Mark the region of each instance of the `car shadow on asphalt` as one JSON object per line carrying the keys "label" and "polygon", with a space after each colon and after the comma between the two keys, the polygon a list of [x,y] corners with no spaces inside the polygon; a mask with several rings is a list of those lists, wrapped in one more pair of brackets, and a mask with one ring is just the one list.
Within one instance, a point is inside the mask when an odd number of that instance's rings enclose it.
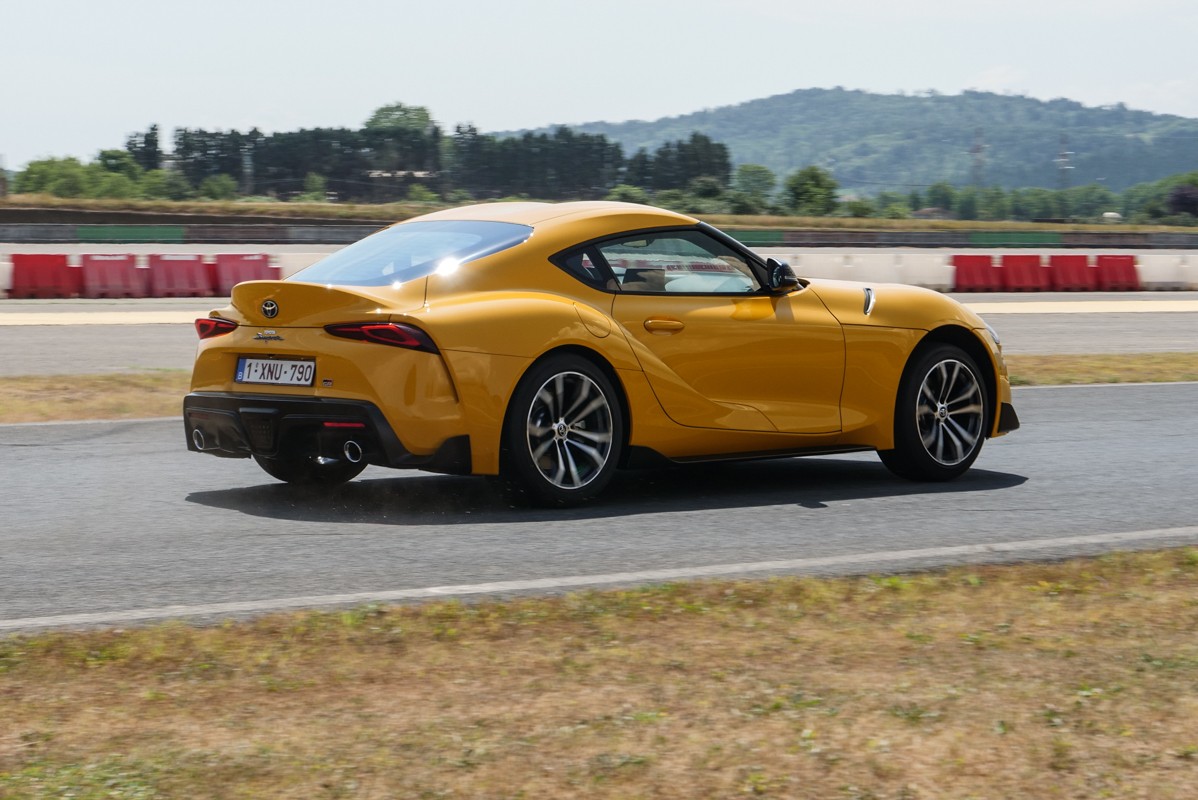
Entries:
{"label": "car shadow on asphalt", "polygon": [[918,495],[946,495],[1011,489],[1027,481],[1025,476],[974,468],[955,481],[944,483],[915,483],[896,478],[878,462],[839,458],[795,458],[782,460],[698,465],[658,470],[621,471],[598,501],[578,508],[550,509],[517,507],[483,478],[406,473],[403,477],[357,480],[327,491],[275,483],[248,487],[191,493],[188,502],[265,518],[311,522],[398,525],[485,524],[597,519],[631,515],[776,506],[793,506],[817,511],[837,502]]}

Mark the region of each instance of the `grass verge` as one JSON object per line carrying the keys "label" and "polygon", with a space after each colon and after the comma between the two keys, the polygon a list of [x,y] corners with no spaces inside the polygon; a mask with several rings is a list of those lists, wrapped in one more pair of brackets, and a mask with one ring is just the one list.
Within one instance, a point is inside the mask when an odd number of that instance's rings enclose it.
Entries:
{"label": "grass verge", "polygon": [[1018,355],[1006,357],[1012,385],[1050,385],[1073,384],[1198,381],[1198,352],[1170,352],[1165,353],[1082,355]]}
{"label": "grass verge", "polygon": [[0,384],[0,423],[39,422],[90,419],[123,419],[168,416],[179,416],[182,412],[182,399],[188,390],[190,370],[159,370],[150,372],[133,372],[113,374],[32,376],[7,377]]}
{"label": "grass verge", "polygon": [[[157,372],[64,376],[22,376],[6,378],[0,386],[0,424],[6,423],[88,419],[120,419],[177,415],[181,413],[181,399],[188,389],[189,372],[185,370],[162,370]],[[1013,385],[1190,381],[1198,380],[1198,353],[1162,353],[1126,355],[1092,355],[1008,356],[1007,361]]]}
{"label": "grass verge", "polygon": [[1198,781],[1198,550],[1187,549],[1041,564],[972,567],[916,575],[697,582],[554,598],[296,613],[213,627],[166,624],[145,628],[5,637],[0,647],[0,797],[496,797],[818,797],[822,798],[1113,797],[1191,798]]}

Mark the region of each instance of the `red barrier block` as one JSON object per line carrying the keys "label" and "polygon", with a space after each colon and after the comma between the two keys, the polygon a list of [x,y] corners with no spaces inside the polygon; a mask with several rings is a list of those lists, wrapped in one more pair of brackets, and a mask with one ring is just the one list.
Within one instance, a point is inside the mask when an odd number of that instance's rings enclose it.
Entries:
{"label": "red barrier block", "polygon": [[1100,255],[1096,257],[1097,287],[1100,291],[1136,291],[1140,289],[1140,283],[1135,261],[1135,256],[1129,255]]}
{"label": "red barrier block", "polygon": [[1041,291],[1049,288],[1049,276],[1048,271],[1043,264],[1042,256],[1029,254],[1006,254],[1001,257],[1001,267],[1003,288],[1007,291]]}
{"label": "red barrier block", "polygon": [[66,254],[13,254],[11,258],[13,267],[12,278],[12,286],[9,292],[9,298],[69,298],[79,293],[79,270],[69,267]]}
{"label": "red barrier block", "polygon": [[1098,277],[1097,270],[1090,266],[1088,256],[1077,254],[1059,254],[1049,256],[1049,287],[1056,291],[1093,291],[1097,289]]}
{"label": "red barrier block", "polygon": [[138,292],[137,297],[150,297],[150,271],[148,266],[137,266],[134,271],[135,279],[134,284]]}
{"label": "red barrier block", "polygon": [[145,296],[141,273],[137,270],[136,257],[131,254],[86,254],[81,256],[81,296],[89,298],[120,298]]}
{"label": "red barrier block", "polygon": [[191,254],[156,254],[148,256],[149,285],[148,294],[152,297],[204,297],[211,296],[213,292],[206,265],[202,256]]}
{"label": "red barrier block", "polygon": [[955,268],[955,291],[962,292],[973,292],[998,291],[1002,289],[1002,277],[1001,268],[995,265],[993,257],[989,255],[968,254],[952,256],[951,262]]}
{"label": "red barrier block", "polygon": [[230,295],[233,285],[244,281],[257,280],[276,280],[279,276],[279,269],[269,265],[269,257],[265,254],[218,254],[209,268],[212,289],[220,296]]}

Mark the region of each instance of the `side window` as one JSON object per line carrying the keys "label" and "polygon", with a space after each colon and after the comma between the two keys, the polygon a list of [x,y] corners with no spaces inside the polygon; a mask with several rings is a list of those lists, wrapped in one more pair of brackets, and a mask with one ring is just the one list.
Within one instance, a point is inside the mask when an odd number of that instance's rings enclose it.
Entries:
{"label": "side window", "polygon": [[750,266],[744,258],[720,242],[699,231],[670,231],[633,235],[599,244],[598,249],[614,272],[621,291],[635,293],[740,294],[757,291],[760,286]]}
{"label": "side window", "polygon": [[563,256],[554,258],[553,261],[561,268],[579,280],[596,288],[612,290],[614,286],[607,286],[602,272],[595,263],[596,258],[592,249],[589,247]]}

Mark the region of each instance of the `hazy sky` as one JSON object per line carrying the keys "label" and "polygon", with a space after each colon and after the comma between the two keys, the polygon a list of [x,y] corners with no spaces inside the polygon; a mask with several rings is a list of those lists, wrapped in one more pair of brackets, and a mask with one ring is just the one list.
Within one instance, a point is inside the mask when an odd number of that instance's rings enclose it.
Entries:
{"label": "hazy sky", "polygon": [[894,0],[887,2],[806,2],[802,0],[426,0],[200,0],[0,0],[0,157],[10,169],[39,157],[72,155],[89,160],[101,148],[122,147],[127,135],[156,123],[167,133],[177,127],[274,131],[313,127],[359,127],[376,107],[395,101],[427,106],[446,131],[463,121],[489,131],[601,120],[654,119],[812,87],[842,87],[891,93],[935,89],[948,95],[969,88],[1043,98],[1068,97],[1092,106],[1124,102],[1133,108],[1198,117],[1198,2],[1191,0]]}

